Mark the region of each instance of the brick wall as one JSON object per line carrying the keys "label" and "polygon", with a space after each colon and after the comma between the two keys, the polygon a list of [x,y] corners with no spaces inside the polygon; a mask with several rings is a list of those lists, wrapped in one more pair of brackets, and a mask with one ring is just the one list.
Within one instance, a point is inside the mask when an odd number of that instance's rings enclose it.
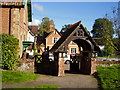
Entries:
{"label": "brick wall", "polygon": [[[22,50],[23,46],[22,45],[22,41],[27,41],[28,31],[28,15],[27,6],[24,7],[26,8],[11,8],[10,10],[10,7],[6,8],[2,7],[3,8],[0,8],[1,15],[2,14],[0,18],[1,22],[0,20],[0,25],[3,25],[1,26],[0,27],[0,33],[10,34],[15,36],[15,37],[19,39],[19,54],[21,58],[22,54]],[[9,26],[10,24],[10,28]]]}
{"label": "brick wall", "polygon": [[[9,34],[9,10],[10,10],[10,8],[0,8],[0,11],[1,13],[0,14],[2,15],[0,16],[0,20],[2,20],[0,21],[0,25],[2,25],[0,26],[0,33],[5,33],[5,34]],[[2,27],[1,27],[2,26]]]}

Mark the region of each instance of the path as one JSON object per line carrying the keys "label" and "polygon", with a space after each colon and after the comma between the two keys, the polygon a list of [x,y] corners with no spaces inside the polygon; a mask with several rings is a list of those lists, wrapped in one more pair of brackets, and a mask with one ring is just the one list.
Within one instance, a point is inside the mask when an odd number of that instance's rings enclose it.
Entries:
{"label": "path", "polygon": [[66,74],[65,76],[61,77],[53,76],[43,75],[39,75],[39,78],[37,80],[25,83],[8,84],[3,84],[3,86],[1,87],[6,88],[20,88],[29,87],[33,87],[41,85],[57,85],[61,87],[62,88],[94,88],[98,89],[98,86],[97,81],[94,77],[89,75],[75,74]]}

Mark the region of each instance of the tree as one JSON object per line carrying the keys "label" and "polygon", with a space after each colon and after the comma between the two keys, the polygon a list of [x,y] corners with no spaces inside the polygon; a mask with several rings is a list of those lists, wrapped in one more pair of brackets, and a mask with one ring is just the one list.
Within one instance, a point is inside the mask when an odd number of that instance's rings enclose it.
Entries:
{"label": "tree", "polygon": [[93,37],[97,37],[98,38],[103,37],[104,39],[104,35],[106,35],[112,37],[113,37],[114,32],[113,27],[113,23],[107,19],[105,18],[98,18],[100,19],[96,19],[94,25],[93,26],[93,30],[91,32],[93,35]]}
{"label": "tree", "polygon": [[91,31],[93,35],[93,37],[98,38],[102,38],[103,39],[103,43],[105,46],[104,50],[107,55],[109,55],[113,54],[114,50],[113,37],[114,31],[113,27],[113,23],[107,19],[105,18],[98,18],[100,19],[96,19],[94,25],[93,26],[93,30]]}
{"label": "tree", "polygon": [[64,32],[69,28],[71,24],[66,25],[66,24],[63,26],[62,27],[61,32]]}
{"label": "tree", "polygon": [[11,69],[11,70],[16,68],[16,66],[18,59],[18,53],[19,43],[18,39],[11,35],[5,34],[0,34],[1,38],[2,36],[2,42],[1,40],[0,44],[2,47],[1,46],[2,53],[2,57],[0,57],[2,60],[2,67],[5,69]]}
{"label": "tree", "polygon": [[[113,7],[112,12],[112,14],[110,15],[106,13],[105,16],[106,18],[113,22],[114,28],[115,36],[113,41],[114,45],[115,48],[119,55],[120,53],[120,7],[117,7],[119,8]],[[120,2],[119,1],[119,6],[120,6]]]}
{"label": "tree", "polygon": [[[38,26],[40,27],[39,31],[39,35],[41,36],[45,33],[43,32],[49,32],[50,31],[50,27],[51,23],[53,26],[54,24],[54,21],[49,19],[48,17],[44,17],[42,20],[41,24]],[[55,27],[56,26],[54,26],[54,27]]]}

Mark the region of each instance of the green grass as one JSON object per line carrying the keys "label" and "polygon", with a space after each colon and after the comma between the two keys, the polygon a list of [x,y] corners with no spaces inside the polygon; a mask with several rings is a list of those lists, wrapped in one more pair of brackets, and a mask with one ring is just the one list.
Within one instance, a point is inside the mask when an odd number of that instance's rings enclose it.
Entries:
{"label": "green grass", "polygon": [[36,75],[32,73],[19,72],[13,71],[2,71],[2,83],[16,83],[25,82],[37,79],[37,75]]}
{"label": "green grass", "polygon": [[[120,59],[120,57],[111,57],[108,58],[114,59]],[[109,57],[100,57],[101,58],[107,58]]]}
{"label": "green grass", "polygon": [[59,88],[59,86],[53,85],[42,85],[38,86],[33,88]]}
{"label": "green grass", "polygon": [[9,88],[9,90],[42,90],[40,89],[45,90],[43,89],[47,90],[45,89],[50,90],[59,90],[60,87],[56,85],[39,85],[41,86],[33,87],[21,88]]}
{"label": "green grass", "polygon": [[97,76],[98,80],[102,89],[105,90],[109,89],[120,90],[120,65],[113,65],[115,66],[103,67],[97,67],[97,73],[98,71]]}

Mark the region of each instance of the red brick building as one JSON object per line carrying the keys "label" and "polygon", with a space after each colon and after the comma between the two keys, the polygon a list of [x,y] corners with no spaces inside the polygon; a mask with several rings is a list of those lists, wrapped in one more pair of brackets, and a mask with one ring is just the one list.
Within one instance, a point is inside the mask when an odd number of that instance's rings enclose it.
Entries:
{"label": "red brick building", "polygon": [[27,0],[26,1],[25,3],[24,0],[19,0],[19,2],[15,0],[14,2],[10,0],[0,0],[0,15],[1,13],[0,20],[0,33],[10,34],[15,36],[15,37],[19,39],[19,44],[20,50],[19,55],[21,58],[22,54],[22,43],[23,41],[27,41],[28,29],[28,21],[31,21],[31,2]]}

